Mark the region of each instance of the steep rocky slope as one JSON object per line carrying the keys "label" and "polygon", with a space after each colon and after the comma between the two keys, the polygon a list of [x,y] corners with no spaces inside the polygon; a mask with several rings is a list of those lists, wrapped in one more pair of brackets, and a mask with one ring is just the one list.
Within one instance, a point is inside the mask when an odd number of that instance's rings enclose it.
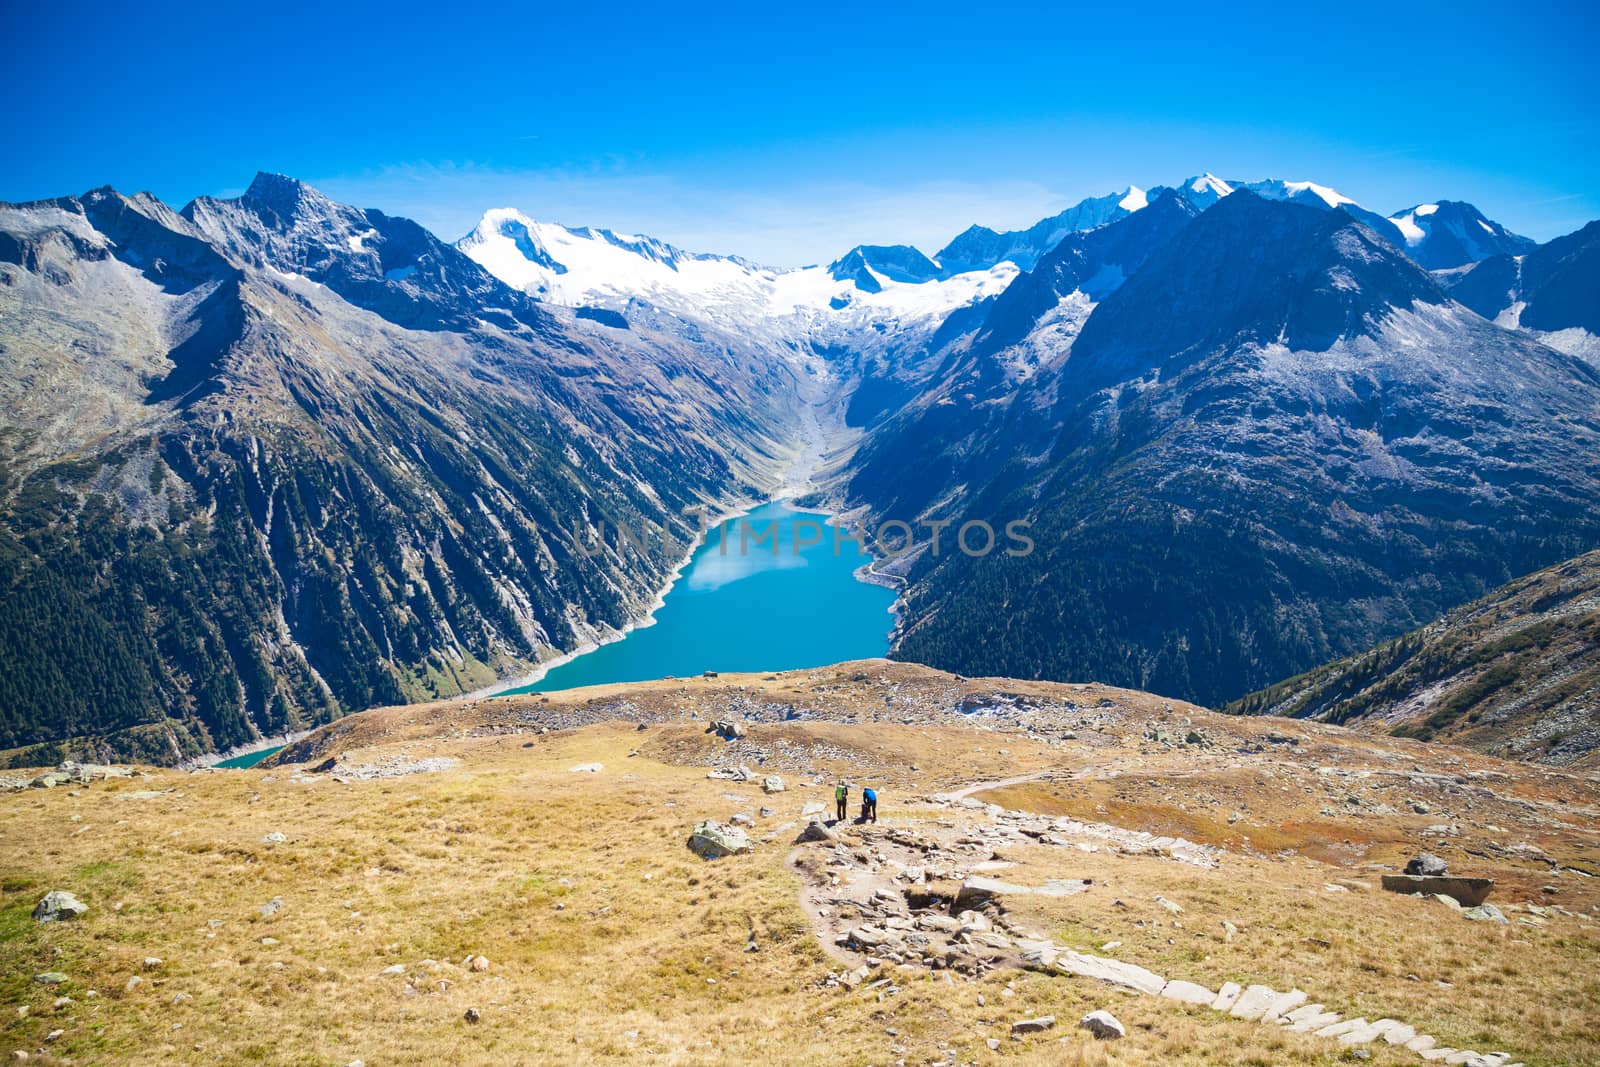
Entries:
{"label": "steep rocky slope", "polygon": [[1424,739],[1446,740],[1495,754],[1558,764],[1596,764],[1600,748],[1600,553],[1590,553],[1514,581],[1402,637],[1261,690],[1223,707],[1224,712],[1309,718]]}
{"label": "steep rocky slope", "polygon": [[1501,324],[1529,331],[1554,347],[1586,357],[1593,363],[1600,364],[1600,220],[1520,255],[1501,254],[1444,277],[1453,297],[1485,317]]}
{"label": "steep rocky slope", "polygon": [[[7,412],[0,456],[0,746],[81,737],[77,748],[169,760],[320,722],[354,708],[465,691],[637,617],[696,533],[687,509],[761,497],[772,483],[792,425],[794,367],[535,304],[411,222],[332,203],[294,180],[263,174],[237,201],[198,200],[180,216],[148,196],[126,198],[108,189],[57,201],[0,206],[0,400]],[[617,543],[617,522],[660,532],[642,545]]]}

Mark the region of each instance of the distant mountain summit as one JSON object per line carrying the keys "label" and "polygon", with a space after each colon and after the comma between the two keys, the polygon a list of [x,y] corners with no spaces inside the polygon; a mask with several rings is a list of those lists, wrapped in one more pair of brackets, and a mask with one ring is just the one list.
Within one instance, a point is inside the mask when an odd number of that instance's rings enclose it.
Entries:
{"label": "distant mountain summit", "polygon": [[827,271],[835,280],[848,281],[864,292],[881,292],[885,281],[915,284],[930,281],[940,276],[941,267],[915,248],[907,245],[883,246],[858,246],[829,266]]}
{"label": "distant mountain summit", "polygon": [[241,197],[229,200],[201,196],[183,209],[183,217],[218,246],[249,264],[305,278],[328,287],[353,304],[379,314],[392,323],[406,328],[469,330],[485,317],[501,319],[503,325],[543,329],[548,316],[533,300],[506,300],[503,287],[479,265],[414,221],[337,203],[300,181],[279,174],[260,173]]}
{"label": "distant mountain summit", "polygon": [[[1267,199],[1292,203],[1327,211],[1339,210],[1356,218],[1430,270],[1456,267],[1502,253],[1526,252],[1534,243],[1483,217],[1471,204],[1449,201],[1416,207],[1389,218],[1368,209],[1337,190],[1314,182],[1271,179],[1250,181],[1224,180],[1208,172],[1172,186],[1169,190],[1198,210],[1204,211],[1239,190]],[[1122,219],[1159,199],[1170,187],[1158,185],[1146,191],[1132,186],[1124,192],[1089,198],[1024,230],[1000,233],[976,224],[955,238],[936,257],[947,274],[987,267],[1007,259],[1027,271],[1070,233],[1088,231]]]}
{"label": "distant mountain summit", "polygon": [[1146,206],[1149,198],[1145,191],[1133,186],[1121,192],[1084,200],[1056,215],[1042,220],[1026,230],[999,233],[984,226],[974,225],[953,240],[935,256],[947,274],[989,268],[1003,261],[1010,261],[1023,270],[1031,269],[1040,257],[1053,248],[1068,234],[1097,228],[1124,217]]}
{"label": "distant mountain summit", "polygon": [[1537,245],[1531,239],[1512,233],[1499,224],[1488,219],[1474,206],[1465,202],[1442,200],[1436,203],[1418,205],[1391,216],[1388,220],[1400,233],[1401,245],[1413,259],[1429,270],[1449,269],[1480,261],[1499,254],[1518,255],[1529,251]]}

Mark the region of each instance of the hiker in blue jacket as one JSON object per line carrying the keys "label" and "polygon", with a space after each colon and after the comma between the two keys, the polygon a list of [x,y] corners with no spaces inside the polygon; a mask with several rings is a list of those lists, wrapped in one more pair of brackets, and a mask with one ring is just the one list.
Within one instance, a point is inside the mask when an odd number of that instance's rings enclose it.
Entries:
{"label": "hiker in blue jacket", "polygon": [[870,787],[864,787],[862,794],[861,822],[877,823],[877,796],[875,790]]}

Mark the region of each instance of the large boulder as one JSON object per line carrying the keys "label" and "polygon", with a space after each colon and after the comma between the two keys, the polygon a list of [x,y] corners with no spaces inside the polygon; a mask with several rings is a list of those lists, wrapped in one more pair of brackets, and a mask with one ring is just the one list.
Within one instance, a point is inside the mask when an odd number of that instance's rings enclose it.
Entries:
{"label": "large boulder", "polygon": [[1089,880],[1063,879],[1050,880],[1040,887],[1025,886],[980,875],[970,875],[962,884],[956,899],[957,910],[980,908],[990,902],[1010,896],[1036,895],[1054,897],[1070,896],[1084,891],[1092,884]]}
{"label": "large boulder", "polygon": [[72,893],[61,890],[54,890],[47,893],[38,903],[31,914],[38,923],[45,923],[75,919],[87,913],[89,907],[77,899]]}
{"label": "large boulder", "polygon": [[1434,877],[1443,876],[1447,873],[1447,865],[1443,860],[1433,854],[1423,853],[1411,859],[1407,864],[1404,870],[1405,875]]}
{"label": "large boulder", "polygon": [[751,846],[748,836],[742,831],[734,827],[724,825],[713,820],[706,820],[696,825],[688,840],[688,847],[697,854],[707,859],[719,858],[749,851]]}
{"label": "large boulder", "polygon": [[816,842],[831,843],[837,840],[834,834],[827,829],[823,824],[817,821],[810,821],[794,840],[798,843]]}
{"label": "large boulder", "polygon": [[1382,880],[1383,889],[1392,892],[1433,896],[1441,895],[1450,897],[1465,907],[1473,907],[1483,903],[1496,883],[1491,879],[1450,876],[1383,875]]}

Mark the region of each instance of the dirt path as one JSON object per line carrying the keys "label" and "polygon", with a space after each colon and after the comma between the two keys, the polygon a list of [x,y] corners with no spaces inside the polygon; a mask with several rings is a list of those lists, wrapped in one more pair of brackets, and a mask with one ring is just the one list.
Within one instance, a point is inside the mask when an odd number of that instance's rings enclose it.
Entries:
{"label": "dirt path", "polygon": [[974,783],[953,791],[940,792],[937,796],[954,800],[964,799],[977,793],[1010,787],[1040,780],[1068,778],[1074,776],[1069,772],[1054,770],[1049,770],[1005,779]]}

